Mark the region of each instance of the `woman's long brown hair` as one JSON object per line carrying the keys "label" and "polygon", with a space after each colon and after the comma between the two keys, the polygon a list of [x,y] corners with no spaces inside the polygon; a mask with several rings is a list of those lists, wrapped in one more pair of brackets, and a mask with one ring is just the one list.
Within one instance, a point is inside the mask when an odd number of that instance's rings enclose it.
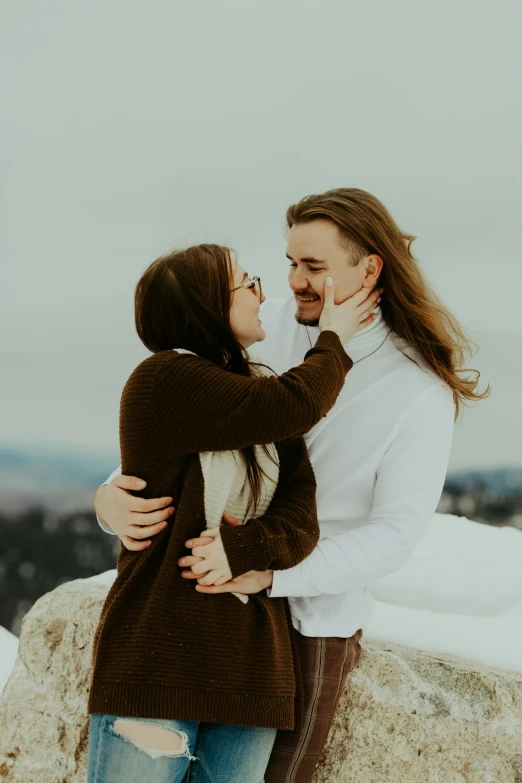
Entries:
{"label": "woman's long brown hair", "polygon": [[339,228],[342,244],[351,251],[351,261],[355,267],[365,255],[376,254],[381,257],[384,263],[379,282],[384,291],[381,307],[383,318],[393,333],[407,342],[436,374],[452,389],[455,406],[455,418],[457,420],[461,403],[482,399],[490,394],[490,386],[482,393],[477,391],[480,374],[478,370],[464,369],[464,363],[474,344],[468,339],[457,320],[442,303],[427,283],[410,248],[416,236],[402,232],[382,203],[368,192],[353,188],[338,188],[319,195],[309,195],[287,209],[287,225],[291,228],[293,224],[322,219],[330,220]]}
{"label": "woman's long brown hair", "polygon": [[[157,259],[148,267],[138,282],[135,292],[135,323],[137,332],[144,345],[153,353],[178,348],[189,350],[231,372],[250,377],[257,373],[246,352],[237,340],[230,325],[230,311],[233,283],[232,249],[212,244],[202,244],[173,252]],[[248,479],[256,506],[259,499],[263,472],[256,459],[254,446],[241,448],[241,455],[246,467]]]}

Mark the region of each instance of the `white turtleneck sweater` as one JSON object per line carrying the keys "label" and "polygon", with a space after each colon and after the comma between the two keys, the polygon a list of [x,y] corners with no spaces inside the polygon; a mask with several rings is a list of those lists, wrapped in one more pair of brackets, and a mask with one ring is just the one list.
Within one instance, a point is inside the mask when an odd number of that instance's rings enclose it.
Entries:
{"label": "white turtleneck sweater", "polygon": [[[443,486],[451,448],[454,414],[452,393],[409,347],[392,335],[379,312],[377,319],[345,344],[345,350],[355,363],[347,375],[345,385],[334,407],[305,437],[316,478],[320,541],[310,556],[294,568],[274,572],[273,584],[267,593],[272,597],[288,597],[294,627],[304,635],[348,637],[365,624],[372,611],[371,583],[402,567],[412,553],[436,510]],[[255,346],[255,358],[267,364],[279,374],[301,363],[310,345],[306,328],[295,321],[295,300],[290,298],[266,301],[260,313],[267,338]],[[311,344],[315,343],[319,328],[308,328]],[[399,351],[396,343],[421,365],[422,369]]]}
{"label": "white turtleneck sweater", "polygon": [[[355,364],[347,375],[345,385],[334,407],[305,437],[317,482],[317,500],[321,539],[312,554],[296,567],[274,572],[269,597],[288,597],[294,627],[303,635],[349,637],[365,624],[372,611],[371,584],[402,566],[410,556],[435,512],[443,486],[452,441],[454,408],[451,392],[408,346],[393,338],[377,309],[378,318],[344,345]],[[266,301],[260,312],[267,338],[249,351],[252,357],[268,365],[278,374],[300,364],[310,346],[306,328],[295,321],[295,301],[291,297]],[[320,330],[309,327],[310,341],[314,344]],[[397,345],[420,365],[403,355]],[[118,468],[107,481],[120,473]]]}

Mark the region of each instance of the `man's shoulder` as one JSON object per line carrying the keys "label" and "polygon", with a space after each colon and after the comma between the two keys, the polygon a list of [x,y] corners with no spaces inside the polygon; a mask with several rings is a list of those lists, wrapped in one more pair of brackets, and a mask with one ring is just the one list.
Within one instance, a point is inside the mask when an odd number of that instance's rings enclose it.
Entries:
{"label": "man's shoulder", "polygon": [[399,371],[398,379],[402,394],[405,408],[416,403],[421,405],[423,400],[430,401],[439,400],[441,404],[448,404],[453,401],[453,394],[451,389],[439,375],[431,368],[420,354],[407,343],[394,335],[392,342]]}

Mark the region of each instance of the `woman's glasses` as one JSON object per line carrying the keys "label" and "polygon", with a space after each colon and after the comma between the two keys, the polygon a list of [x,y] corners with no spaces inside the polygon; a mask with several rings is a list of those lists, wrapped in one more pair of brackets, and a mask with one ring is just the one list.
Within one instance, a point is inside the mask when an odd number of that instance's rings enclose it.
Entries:
{"label": "woman's glasses", "polygon": [[234,289],[231,289],[231,292],[238,290],[242,288],[254,289],[260,301],[263,301],[263,297],[261,279],[257,276],[247,279]]}

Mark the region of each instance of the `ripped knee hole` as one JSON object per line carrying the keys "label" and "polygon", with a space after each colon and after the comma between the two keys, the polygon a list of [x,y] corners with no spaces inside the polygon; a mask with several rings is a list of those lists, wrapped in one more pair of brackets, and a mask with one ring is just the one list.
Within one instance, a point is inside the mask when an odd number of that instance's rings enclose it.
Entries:
{"label": "ripped knee hole", "polygon": [[150,723],[122,719],[118,718],[114,723],[113,728],[115,732],[135,745],[140,749],[154,756],[188,755],[188,739],[186,733],[175,730],[163,728]]}

